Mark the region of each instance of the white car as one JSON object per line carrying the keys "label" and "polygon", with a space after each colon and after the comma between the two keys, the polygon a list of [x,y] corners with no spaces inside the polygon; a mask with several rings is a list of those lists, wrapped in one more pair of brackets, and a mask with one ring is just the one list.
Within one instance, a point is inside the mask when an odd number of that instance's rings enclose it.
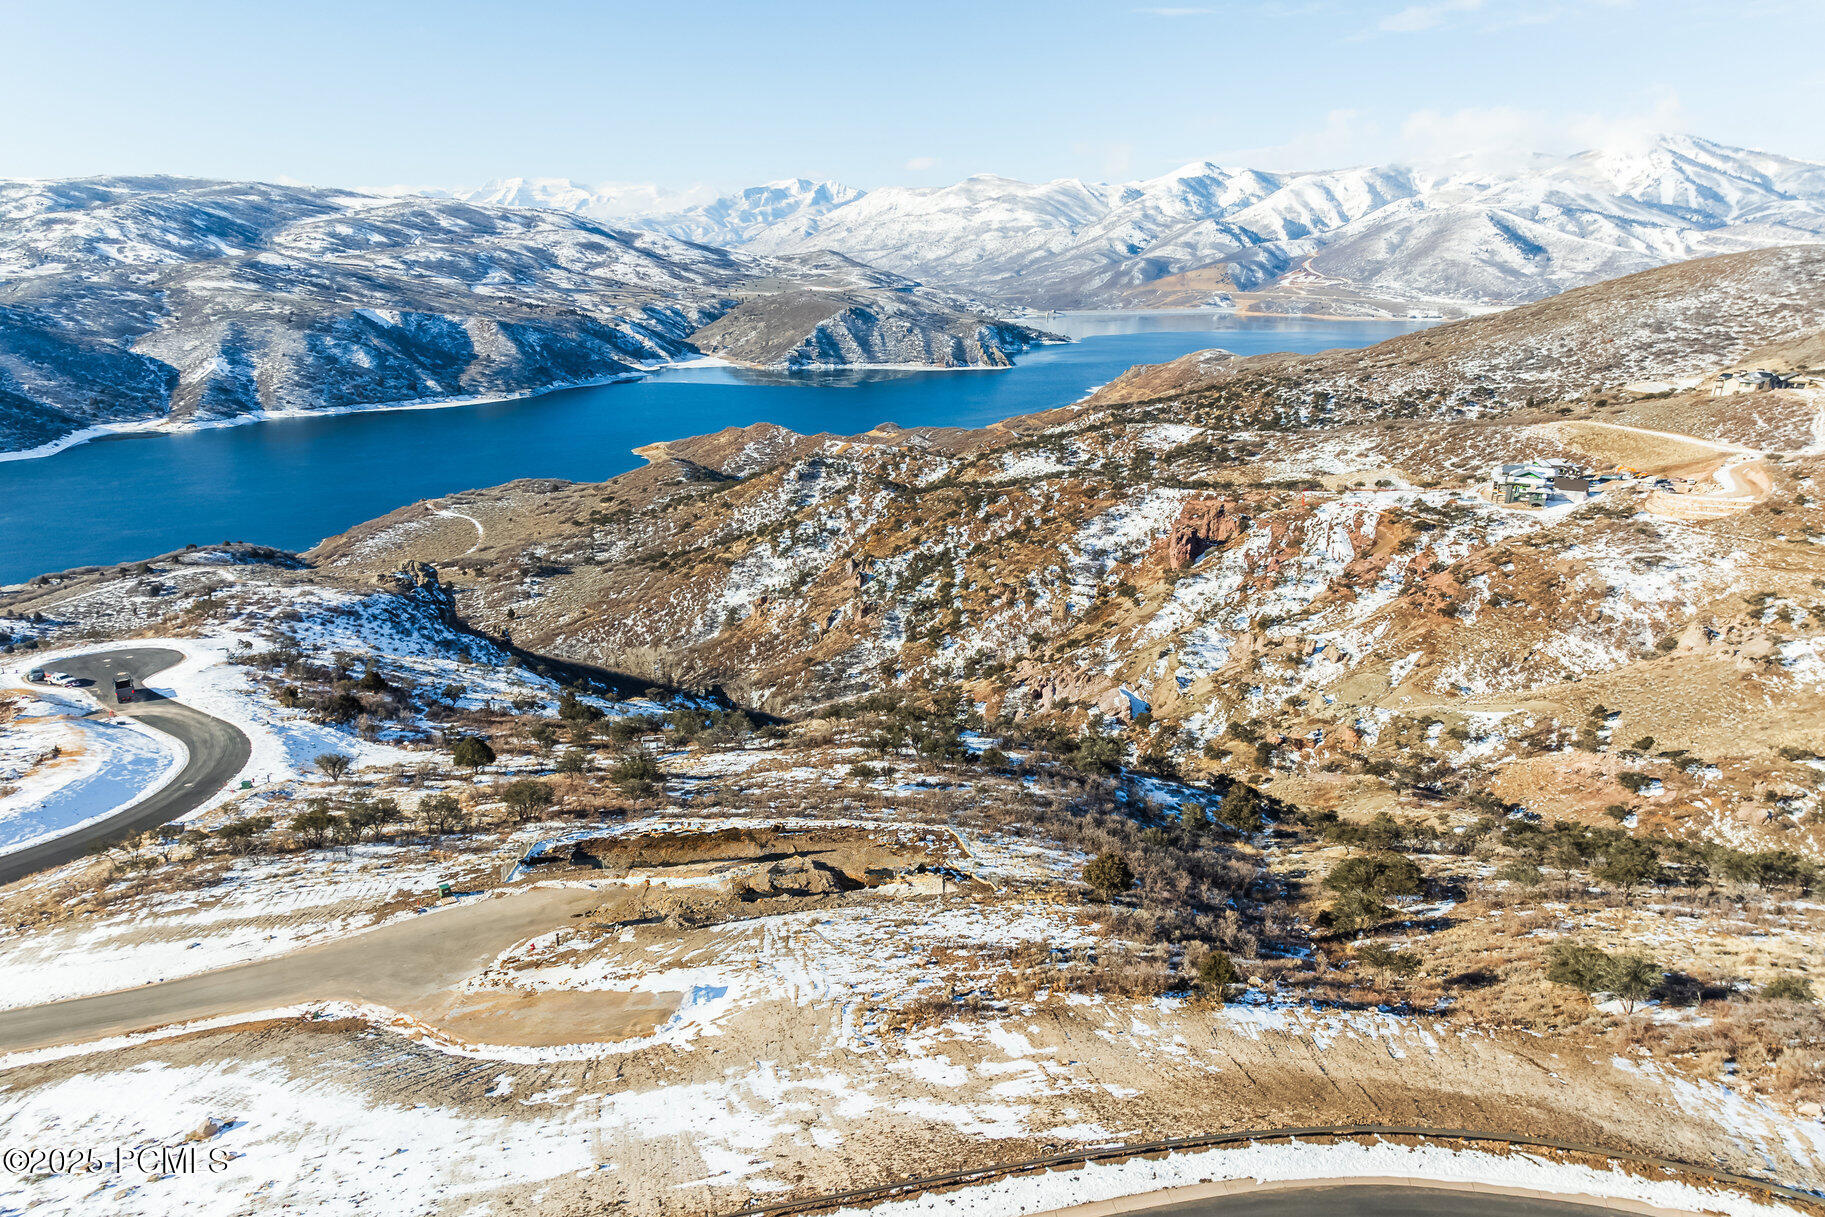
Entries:
{"label": "white car", "polygon": [[49,683],[64,687],[76,687],[79,683],[79,678],[63,673],[51,673],[48,677]]}

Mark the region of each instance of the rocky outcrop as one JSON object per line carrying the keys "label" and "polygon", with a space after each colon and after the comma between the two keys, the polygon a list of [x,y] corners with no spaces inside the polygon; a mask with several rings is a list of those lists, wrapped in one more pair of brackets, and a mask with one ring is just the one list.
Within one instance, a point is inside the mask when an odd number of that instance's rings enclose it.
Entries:
{"label": "rocky outcrop", "polygon": [[1227,499],[1186,500],[1168,536],[1160,543],[1159,550],[1165,567],[1170,570],[1187,570],[1208,550],[1222,547],[1249,527],[1249,518],[1240,512],[1236,503]]}
{"label": "rocky outcrop", "polygon": [[1115,685],[1106,674],[1060,671],[1029,661],[1018,666],[1002,709],[1018,720],[1034,713],[1046,713],[1072,706],[1089,707],[1123,723],[1132,722],[1137,715],[1147,713],[1151,708],[1147,701],[1126,687]]}
{"label": "rocky outcrop", "polygon": [[1136,716],[1150,712],[1151,705],[1127,688],[1123,687],[1106,691],[1096,701],[1096,708],[1107,716],[1125,724],[1133,722]]}
{"label": "rocky outcrop", "polygon": [[784,369],[861,365],[919,365],[939,367],[1008,366],[1013,355],[1047,336],[1037,331],[997,321],[930,299],[911,299],[892,292],[809,292],[778,293],[748,300],[692,335],[692,342],[704,352],[747,364]]}
{"label": "rocky outcrop", "polygon": [[1046,713],[1065,705],[1089,705],[1113,689],[1110,678],[1093,673],[1061,671],[1030,661],[1023,661],[1015,670],[1003,705],[1017,720],[1035,712]]}
{"label": "rocky outcrop", "polygon": [[1728,660],[1739,671],[1753,671],[1776,660],[1776,644],[1765,628],[1751,621],[1712,619],[1708,621],[1693,620],[1677,637],[1674,653],[1680,656],[1707,655]]}

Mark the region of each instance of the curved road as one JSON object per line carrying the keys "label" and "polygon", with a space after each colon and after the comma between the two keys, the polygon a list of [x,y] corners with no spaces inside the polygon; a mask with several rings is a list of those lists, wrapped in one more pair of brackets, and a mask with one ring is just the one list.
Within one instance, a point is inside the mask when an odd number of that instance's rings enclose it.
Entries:
{"label": "curved road", "polygon": [[[1577,1199],[1506,1193],[1493,1189],[1467,1189],[1436,1185],[1379,1182],[1375,1183],[1275,1186],[1178,1202],[1158,1203],[1160,1196],[1137,1196],[1058,1211],[1053,1217],[1101,1217],[1105,1214],[1145,1213],[1152,1217],[1312,1217],[1315,1213],[1335,1217],[1613,1217],[1620,1207],[1591,1198]],[[1629,1205],[1624,1211],[1641,1212],[1641,1208]]]}
{"label": "curved road", "polygon": [[[251,757],[249,739],[235,726],[143,688],[146,679],[183,661],[183,653],[167,648],[143,647],[98,652],[44,665],[48,670],[90,681],[84,690],[101,703],[179,740],[188,749],[189,759],[180,772],[153,795],[123,811],[40,844],[0,855],[0,886],[11,883],[30,874],[78,858],[100,845],[164,824],[197,808],[237,775]],[[139,699],[122,706],[115,701],[113,689],[117,676],[131,676]]]}

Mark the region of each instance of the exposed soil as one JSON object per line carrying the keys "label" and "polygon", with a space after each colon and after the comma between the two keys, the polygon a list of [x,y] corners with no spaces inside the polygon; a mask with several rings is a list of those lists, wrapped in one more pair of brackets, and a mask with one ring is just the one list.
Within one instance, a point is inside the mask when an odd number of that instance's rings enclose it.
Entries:
{"label": "exposed soil", "polygon": [[642,1037],[660,1026],[679,1008],[679,994],[669,993],[551,991],[530,993],[509,990],[472,994],[465,993],[403,1008],[437,1033],[455,1040],[494,1045],[548,1047],[582,1043],[605,1043]]}

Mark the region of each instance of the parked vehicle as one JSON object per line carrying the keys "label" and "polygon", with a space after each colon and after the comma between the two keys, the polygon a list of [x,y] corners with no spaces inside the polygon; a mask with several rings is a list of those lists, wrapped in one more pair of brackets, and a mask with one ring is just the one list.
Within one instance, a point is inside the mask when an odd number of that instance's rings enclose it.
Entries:
{"label": "parked vehicle", "polygon": [[125,703],[133,701],[135,697],[135,692],[130,678],[119,678],[114,681],[115,700],[120,703]]}
{"label": "parked vehicle", "polygon": [[27,676],[28,681],[36,683],[41,683],[45,682],[47,678],[44,668],[33,668],[28,671]]}

